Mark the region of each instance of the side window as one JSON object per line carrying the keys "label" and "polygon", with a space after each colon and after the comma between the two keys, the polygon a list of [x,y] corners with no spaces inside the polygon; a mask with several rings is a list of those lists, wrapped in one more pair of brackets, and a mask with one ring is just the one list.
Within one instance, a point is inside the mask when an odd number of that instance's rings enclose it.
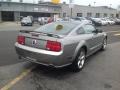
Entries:
{"label": "side window", "polygon": [[76,31],[77,35],[81,34],[85,34],[85,32],[83,28],[82,27],[77,30]]}
{"label": "side window", "polygon": [[84,29],[86,34],[90,34],[94,32],[92,31],[95,31],[95,27],[91,25],[86,25],[82,28]]}

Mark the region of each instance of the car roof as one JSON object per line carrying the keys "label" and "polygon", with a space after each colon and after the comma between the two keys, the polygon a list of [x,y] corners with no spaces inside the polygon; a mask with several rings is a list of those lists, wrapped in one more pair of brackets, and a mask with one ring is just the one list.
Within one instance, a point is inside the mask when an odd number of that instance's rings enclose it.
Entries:
{"label": "car roof", "polygon": [[79,25],[83,23],[79,21],[57,21],[55,22],[65,23],[69,23],[78,24]]}

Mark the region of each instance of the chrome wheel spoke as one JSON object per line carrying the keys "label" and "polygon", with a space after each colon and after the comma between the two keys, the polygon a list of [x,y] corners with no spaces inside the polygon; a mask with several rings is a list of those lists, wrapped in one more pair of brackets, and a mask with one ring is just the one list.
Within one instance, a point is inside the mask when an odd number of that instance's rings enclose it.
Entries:
{"label": "chrome wheel spoke", "polygon": [[78,59],[79,59],[78,62],[78,67],[81,68],[83,67],[85,60],[85,54],[84,53],[80,53],[83,55],[80,55]]}

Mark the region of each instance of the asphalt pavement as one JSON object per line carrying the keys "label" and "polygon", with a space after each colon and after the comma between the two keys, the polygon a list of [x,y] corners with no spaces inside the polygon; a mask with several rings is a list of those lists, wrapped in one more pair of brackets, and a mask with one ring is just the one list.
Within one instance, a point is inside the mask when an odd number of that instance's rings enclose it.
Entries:
{"label": "asphalt pavement", "polygon": [[71,72],[68,67],[60,69],[55,69],[46,67],[32,63],[27,61],[21,60],[18,59],[16,53],[15,54],[14,43],[15,43],[18,32],[20,29],[24,29],[28,30],[33,29],[40,27],[39,25],[35,25],[32,27],[22,27],[19,25],[14,26],[14,24],[11,24],[11,25],[7,27],[3,25],[4,26],[0,26],[0,90],[49,90],[120,90],[120,62],[119,58],[120,52],[120,26],[117,25],[113,26],[104,26],[99,28],[103,29],[103,30],[108,33],[108,46],[106,51],[103,51],[97,52],[93,55],[89,57],[86,64],[84,69],[81,72],[77,73]]}

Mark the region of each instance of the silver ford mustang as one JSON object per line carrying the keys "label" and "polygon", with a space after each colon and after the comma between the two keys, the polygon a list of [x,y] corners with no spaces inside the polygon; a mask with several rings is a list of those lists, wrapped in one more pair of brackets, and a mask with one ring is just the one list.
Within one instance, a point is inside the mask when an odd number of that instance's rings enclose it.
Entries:
{"label": "silver ford mustang", "polygon": [[107,43],[107,34],[101,30],[99,29],[97,29],[91,24],[83,22],[71,21],[58,21],[60,22],[55,22],[47,24],[35,30],[30,31],[28,30],[21,30],[17,38],[17,42],[15,44],[15,48],[18,55],[20,59],[23,58],[21,59],[29,60],[36,63],[48,66],[52,66],[57,68],[59,67],[63,67],[69,65],[71,65],[72,69],[76,71],[80,71],[83,67],[85,63],[86,58],[95,52],[101,49],[101,50],[105,50]]}

